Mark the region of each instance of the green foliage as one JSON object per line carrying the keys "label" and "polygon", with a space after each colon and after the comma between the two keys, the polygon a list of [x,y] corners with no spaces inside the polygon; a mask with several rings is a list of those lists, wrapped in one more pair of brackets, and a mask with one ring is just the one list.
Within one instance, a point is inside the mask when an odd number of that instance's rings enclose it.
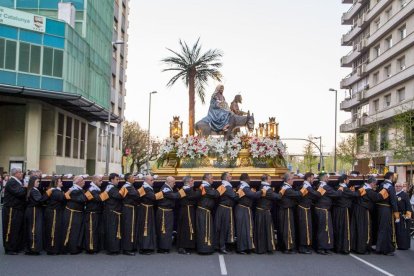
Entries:
{"label": "green foliage", "polygon": [[340,142],[339,143],[337,147],[337,156],[340,161],[345,164],[350,164],[351,168],[357,159],[357,147],[358,141],[356,136],[355,135],[351,135],[344,139]]}

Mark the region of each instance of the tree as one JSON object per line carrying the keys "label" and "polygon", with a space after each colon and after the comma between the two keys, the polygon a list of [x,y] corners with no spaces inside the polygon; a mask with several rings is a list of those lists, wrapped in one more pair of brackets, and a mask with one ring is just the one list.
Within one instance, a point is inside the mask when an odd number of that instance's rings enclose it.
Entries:
{"label": "tree", "polygon": [[393,157],[397,160],[404,162],[408,162],[410,169],[409,185],[412,185],[414,157],[414,111],[411,107],[411,109],[402,109],[395,115],[393,119],[394,123],[394,129],[393,150]]}
{"label": "tree", "polygon": [[130,161],[129,164],[129,172],[134,172],[135,166],[138,170],[146,163],[148,155],[150,161],[154,160],[158,156],[159,143],[152,138],[150,140],[150,147],[148,147],[148,132],[139,126],[138,122],[133,122],[125,121],[123,131],[123,143],[122,141],[123,152],[125,153],[126,149],[130,149],[130,153],[128,157]]}
{"label": "tree", "polygon": [[348,164],[353,168],[354,164],[357,159],[357,139],[355,135],[351,135],[344,139],[340,142],[339,143],[337,147],[337,154],[338,158],[342,163],[347,164]]}
{"label": "tree", "polygon": [[171,78],[167,84],[167,87],[171,87],[179,79],[183,80],[188,89],[189,99],[189,135],[194,135],[195,113],[195,93],[196,91],[202,103],[205,104],[205,86],[210,78],[219,81],[222,79],[222,73],[218,70],[222,65],[220,59],[223,55],[220,50],[214,49],[201,54],[201,46],[199,43],[200,37],[191,48],[185,42],[180,39],[179,43],[181,47],[181,54],[168,48],[166,49],[175,55],[162,59],[162,61],[170,68],[163,69],[161,72],[172,71],[176,74]]}
{"label": "tree", "polygon": [[318,157],[315,156],[314,151],[314,145],[310,142],[309,142],[304,146],[303,153],[303,161],[305,168],[306,171],[312,172],[312,168],[318,163]]}

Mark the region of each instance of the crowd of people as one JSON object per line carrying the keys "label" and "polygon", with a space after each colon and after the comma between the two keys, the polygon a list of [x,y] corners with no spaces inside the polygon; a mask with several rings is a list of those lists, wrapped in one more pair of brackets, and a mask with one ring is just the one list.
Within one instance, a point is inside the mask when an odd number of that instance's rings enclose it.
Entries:
{"label": "crowd of people", "polygon": [[294,176],[290,172],[283,175],[283,183],[279,188],[272,185],[271,175],[262,175],[260,185],[253,188],[248,174],[242,173],[238,182],[234,182],[230,173],[223,172],[219,185],[214,185],[213,174],[205,173],[200,185],[195,185],[192,176],[183,177],[183,186],[176,185],[175,177],[169,176],[159,191],[154,191],[154,178],[150,175],[145,176],[142,184],[137,185],[135,176],[129,173],[124,176],[125,184],[119,184],[120,176],[115,173],[110,174],[108,184],[103,186],[102,176],[95,175],[87,186],[83,176],[73,176],[73,185],[68,189],[63,189],[64,184],[61,176],[54,176],[46,190],[40,188],[41,172],[31,173],[28,181],[23,181],[23,172],[17,168],[10,171],[11,175],[4,187],[4,201],[2,210],[3,232],[3,243],[6,254],[16,255],[23,251],[29,255],[38,255],[44,250],[48,255],[85,253],[94,254],[103,251],[110,255],[120,254],[135,255],[137,251],[142,254],[169,253],[175,243],[179,254],[190,254],[195,251],[201,254],[211,254],[217,251],[226,255],[231,249],[240,254],[272,254],[276,249],[288,254],[302,253],[310,254],[314,251],[321,255],[354,253],[367,254],[374,252],[393,256],[395,249],[410,249],[410,223],[412,212],[410,200],[401,183],[393,183],[393,173],[387,173],[381,183],[373,176],[368,177],[364,184],[359,186],[351,185],[347,175],[340,176],[337,185],[333,185],[326,173],[320,173],[317,182],[313,173],[306,173],[299,185],[294,185]]}

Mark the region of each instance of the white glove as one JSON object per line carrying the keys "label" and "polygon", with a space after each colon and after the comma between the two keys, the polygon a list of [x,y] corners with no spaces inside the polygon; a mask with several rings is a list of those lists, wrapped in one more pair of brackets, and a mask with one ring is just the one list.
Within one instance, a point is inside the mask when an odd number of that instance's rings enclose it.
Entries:
{"label": "white glove", "polygon": [[109,192],[112,188],[113,187],[115,186],[112,185],[107,185],[106,190],[105,188],[105,192]]}
{"label": "white glove", "polygon": [[304,183],[303,187],[307,189],[308,188],[312,186],[308,183]]}
{"label": "white glove", "polygon": [[399,223],[400,221],[400,219],[396,219],[395,222],[395,223]]}
{"label": "white glove", "polygon": [[387,183],[386,183],[383,185],[383,189],[384,188],[388,190],[391,186],[391,184]]}

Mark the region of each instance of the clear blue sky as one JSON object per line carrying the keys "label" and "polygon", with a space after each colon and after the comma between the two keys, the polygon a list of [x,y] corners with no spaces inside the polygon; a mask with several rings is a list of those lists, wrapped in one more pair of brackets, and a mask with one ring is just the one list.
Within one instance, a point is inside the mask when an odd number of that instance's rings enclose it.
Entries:
{"label": "clear blue sky", "polygon": [[[338,89],[338,105],[344,98],[344,91],[339,89],[339,80],[350,73],[350,69],[340,68],[339,58],[349,52],[350,48],[340,47],[340,39],[349,27],[340,25],[342,13],[349,9],[349,5],[341,4],[341,0],[323,0],[313,1],[305,0],[287,1],[265,0],[173,0],[130,0],[129,46],[127,76],[126,119],[138,121],[142,127],[147,128],[148,122],[148,92],[155,90],[159,91],[152,100],[151,133],[161,139],[169,135],[169,123],[174,115],[179,115],[184,122],[186,134],[188,118],[188,90],[180,80],[172,89],[165,86],[172,74],[161,72],[163,66],[160,60],[170,55],[166,48],[179,49],[178,39],[182,39],[191,44],[200,36],[203,49],[218,48],[224,52],[222,72],[224,76],[225,96],[227,101],[231,101],[236,93],[241,93],[244,101],[241,109],[255,112],[256,124],[267,121],[269,117],[275,117],[280,124],[279,130],[281,137],[294,137],[305,138],[309,135],[322,136],[325,152],[334,148],[334,92],[328,92],[329,87]],[[207,90],[207,105],[196,102],[196,121],[205,116],[208,109],[208,101],[217,83],[212,80]],[[288,142],[290,152],[302,152],[302,143]],[[340,124],[351,117],[349,113],[338,112],[338,134]]]}

